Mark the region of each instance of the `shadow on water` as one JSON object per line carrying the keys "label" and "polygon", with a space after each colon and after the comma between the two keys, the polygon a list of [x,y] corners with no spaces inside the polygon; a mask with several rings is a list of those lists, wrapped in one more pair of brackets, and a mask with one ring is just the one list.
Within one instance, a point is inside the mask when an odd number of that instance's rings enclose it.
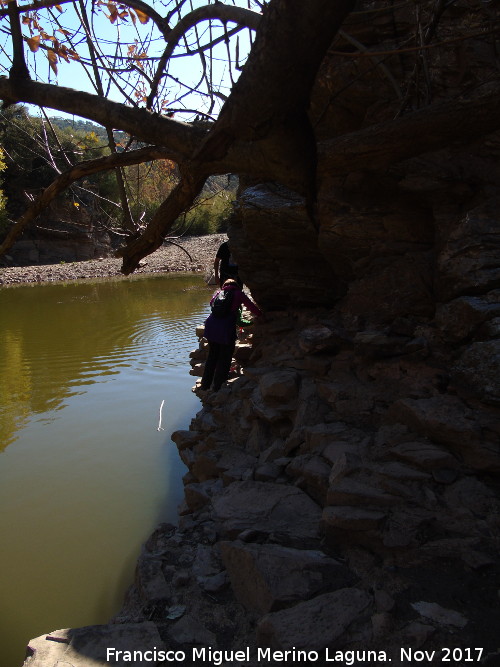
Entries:
{"label": "shadow on water", "polygon": [[[196,346],[195,327],[206,317],[210,292],[199,277],[178,275],[130,280],[0,289],[0,484],[0,532],[2,536],[0,624],[0,664],[21,665],[27,640],[52,629],[106,622],[118,610],[133,573],[140,546],[160,521],[176,522],[185,469],[170,438],[171,431],[186,427],[200,404],[190,390],[194,380],[188,373],[188,352]],[[158,431],[159,407],[163,400],[162,431]]]}

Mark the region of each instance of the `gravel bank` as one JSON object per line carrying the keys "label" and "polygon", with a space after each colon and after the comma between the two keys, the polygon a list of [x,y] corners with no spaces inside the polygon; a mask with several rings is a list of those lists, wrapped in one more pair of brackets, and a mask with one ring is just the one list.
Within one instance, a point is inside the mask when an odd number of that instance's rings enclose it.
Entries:
{"label": "gravel bank", "polygon": [[[6,286],[30,283],[41,283],[122,276],[120,271],[122,260],[112,257],[77,262],[47,265],[4,267],[0,268],[0,286]],[[140,266],[133,275],[142,274],[193,271],[198,272],[206,272],[212,267],[216,252],[221,242],[227,238],[225,234],[197,237],[184,237],[177,242],[188,252],[191,258],[177,246],[170,244],[164,246],[142,260]]]}

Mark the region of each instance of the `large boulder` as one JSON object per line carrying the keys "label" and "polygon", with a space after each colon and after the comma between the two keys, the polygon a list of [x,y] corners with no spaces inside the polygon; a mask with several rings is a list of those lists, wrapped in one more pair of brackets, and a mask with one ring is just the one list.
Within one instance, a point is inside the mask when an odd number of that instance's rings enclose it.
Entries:
{"label": "large boulder", "polygon": [[337,295],[333,271],[318,248],[315,230],[304,199],[295,193],[275,184],[264,184],[246,188],[238,199],[235,215],[231,219],[228,232],[232,250],[238,262],[242,279],[251,286],[253,296],[260,305],[266,308],[280,309],[291,303],[309,306],[333,302]]}

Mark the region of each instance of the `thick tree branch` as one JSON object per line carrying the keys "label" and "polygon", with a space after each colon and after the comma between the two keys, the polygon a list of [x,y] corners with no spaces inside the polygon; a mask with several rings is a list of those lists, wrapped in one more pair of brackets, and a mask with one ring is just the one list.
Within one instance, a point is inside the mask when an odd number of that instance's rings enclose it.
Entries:
{"label": "thick tree branch", "polygon": [[77,164],[57,177],[34,201],[20,218],[16,222],[0,246],[0,256],[9,250],[24,230],[50,203],[55,197],[77,180],[95,173],[118,167],[123,167],[142,163],[147,161],[159,159],[173,159],[173,154],[163,147],[152,146],[132,151],[115,154]]}
{"label": "thick tree branch", "polygon": [[160,206],[144,232],[139,237],[117,252],[117,256],[123,257],[122,272],[127,275],[133,272],[137,267],[141,259],[160,247],[180,214],[190,207],[202,189],[206,179],[203,175],[197,174],[191,170],[187,170],[185,174],[170,195]]}
{"label": "thick tree branch", "polygon": [[205,172],[210,172],[220,162],[233,165],[236,157],[236,145],[241,156],[239,173],[267,172],[267,177],[285,184],[306,195],[310,201],[314,198],[316,155],[315,139],[307,114],[311,90],[320,64],[333,38],[346,16],[355,4],[353,0],[309,0],[306,4],[301,0],[274,0],[267,8],[257,33],[255,42],[245,67],[211,132],[206,137],[196,156],[198,163],[204,165]]}
{"label": "thick tree branch", "polygon": [[198,8],[187,14],[177,22],[175,26],[170,32],[168,36],[168,45],[175,47],[184,34],[203,20],[212,20],[217,19],[223,22],[233,22],[257,31],[262,15],[251,10],[230,5],[225,5],[221,3],[217,3],[213,5],[206,5]]}
{"label": "thick tree branch", "polygon": [[29,73],[24,56],[24,45],[21,28],[19,11],[16,0],[8,0],[8,13],[10,24],[10,29],[12,37],[13,63],[10,72],[10,78],[24,78],[29,79]]}
{"label": "thick tree branch", "polygon": [[[124,259],[122,270],[125,274],[132,272],[143,257],[157,249],[180,213],[194,201],[208,175],[219,172],[222,165],[235,167],[229,170],[239,174],[257,165],[256,157],[263,156],[268,177],[296,188],[311,197],[315,179],[315,140],[307,115],[310,93],[320,64],[335,34],[347,14],[354,7],[354,0],[307,0],[274,0],[268,7],[260,23],[255,42],[245,67],[218,119],[183,170],[184,177],[170,196],[162,205],[142,236],[120,251]],[[239,159],[233,149],[238,141]]]}
{"label": "thick tree branch", "polygon": [[55,85],[41,83],[29,80],[10,79],[5,77],[0,77],[0,99],[20,101],[54,109],[86,118],[102,125],[120,129],[148,143],[166,145],[175,155],[175,160],[180,161],[189,157],[199,144],[206,132],[201,129],[140,108],[131,108],[89,93]]}

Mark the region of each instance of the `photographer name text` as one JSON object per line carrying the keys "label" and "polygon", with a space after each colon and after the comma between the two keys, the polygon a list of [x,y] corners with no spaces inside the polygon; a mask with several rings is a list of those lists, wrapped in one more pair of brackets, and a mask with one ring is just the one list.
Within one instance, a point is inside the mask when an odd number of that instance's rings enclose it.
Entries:
{"label": "photographer name text", "polygon": [[[208,647],[194,648],[188,652],[181,650],[165,650],[155,647],[151,649],[138,651],[122,650],[111,647],[107,649],[106,660],[110,665],[114,663],[139,662],[150,663],[163,662],[179,665],[186,662],[190,665],[201,663],[207,663],[216,667],[230,663],[247,663],[252,660],[263,663],[280,662],[296,662],[313,663],[322,660],[348,666],[365,662],[374,665],[392,662],[392,657],[384,650],[335,650],[327,649],[321,651],[293,649],[281,651],[268,648],[257,648],[252,651],[249,646],[243,650],[219,650]],[[457,648],[418,650],[411,648],[400,648],[398,657],[401,662],[410,665],[427,664],[431,661],[439,661],[446,665],[480,662],[483,652],[482,648]]]}

